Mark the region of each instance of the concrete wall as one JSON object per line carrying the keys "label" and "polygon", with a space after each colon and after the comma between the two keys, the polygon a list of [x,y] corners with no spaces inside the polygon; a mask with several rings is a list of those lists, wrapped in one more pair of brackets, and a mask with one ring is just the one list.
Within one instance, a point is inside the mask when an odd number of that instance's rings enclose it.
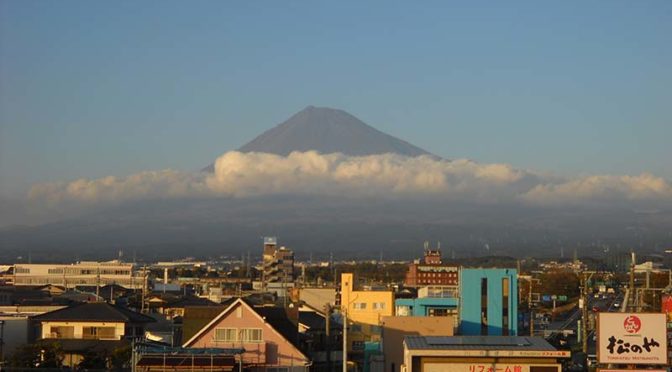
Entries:
{"label": "concrete wall", "polygon": [[4,327],[3,331],[4,339],[4,348],[3,352],[5,357],[8,358],[13,354],[16,348],[29,342],[31,337],[30,335],[31,331],[28,316],[0,316],[0,320],[4,321]]}
{"label": "concrete wall", "polygon": [[[358,291],[354,290],[354,275],[351,273],[343,273],[341,277],[341,309],[347,311],[348,320],[353,322],[371,325],[379,325],[380,319],[384,316],[392,316],[394,313],[394,295],[392,291]],[[358,304],[366,304],[364,309],[358,308]],[[382,308],[376,308],[375,304],[383,304]]]}
{"label": "concrete wall", "polygon": [[115,327],[114,338],[104,338],[109,339],[119,340],[124,337],[125,329],[125,324],[122,322],[64,322],[61,321],[57,322],[41,322],[41,339],[54,338],[51,334],[51,327],[73,327],[74,331],[74,339],[80,339],[84,338],[83,331],[84,327]]}
{"label": "concrete wall", "polygon": [[383,343],[383,351],[385,358],[385,371],[400,371],[400,367],[403,363],[403,340],[405,336],[411,335],[434,336],[453,336],[453,330],[454,318],[450,316],[444,317],[399,317],[391,316],[389,317],[383,317],[382,321],[384,342]]}
{"label": "concrete wall", "polygon": [[395,307],[404,306],[411,308],[410,316],[429,316],[429,309],[432,308],[458,309],[458,298],[417,298],[413,299],[399,299],[395,300]]}

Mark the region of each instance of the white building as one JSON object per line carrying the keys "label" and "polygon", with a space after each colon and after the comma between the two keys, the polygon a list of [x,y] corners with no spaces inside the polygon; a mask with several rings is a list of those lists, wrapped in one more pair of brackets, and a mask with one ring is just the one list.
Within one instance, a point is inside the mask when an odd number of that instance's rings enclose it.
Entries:
{"label": "white building", "polygon": [[116,284],[131,289],[140,289],[143,285],[143,278],[141,274],[134,274],[132,263],[123,263],[117,260],[103,262],[84,261],[73,264],[14,264],[13,284],[17,286],[28,285],[32,286],[49,284],[72,288],[76,286],[90,286]]}

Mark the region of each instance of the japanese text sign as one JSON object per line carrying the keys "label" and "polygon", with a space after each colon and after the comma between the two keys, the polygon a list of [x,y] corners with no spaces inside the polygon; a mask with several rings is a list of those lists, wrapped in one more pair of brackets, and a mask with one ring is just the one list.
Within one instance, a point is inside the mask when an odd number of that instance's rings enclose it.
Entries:
{"label": "japanese text sign", "polygon": [[607,364],[611,363],[618,364],[652,364],[667,365],[667,343],[665,314],[647,313],[598,313],[598,342],[597,349],[599,363]]}

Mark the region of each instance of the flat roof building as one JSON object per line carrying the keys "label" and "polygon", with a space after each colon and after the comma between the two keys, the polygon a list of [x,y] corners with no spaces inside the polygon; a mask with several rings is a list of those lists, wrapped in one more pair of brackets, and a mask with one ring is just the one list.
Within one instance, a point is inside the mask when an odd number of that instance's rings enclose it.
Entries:
{"label": "flat roof building", "polygon": [[418,287],[431,285],[436,286],[452,286],[457,287],[459,278],[459,266],[444,263],[441,257],[441,252],[439,248],[432,250],[426,241],[424,251],[424,256],[422,260],[415,260],[413,263],[409,264],[404,283],[405,287]]}
{"label": "flat roof building", "polygon": [[497,336],[406,336],[403,343],[404,353],[404,364],[400,370],[404,372],[438,372],[442,371],[463,372],[484,372],[489,371],[512,372],[561,372],[561,359],[570,358],[570,351],[559,351],[541,337]]}
{"label": "flat roof building", "polygon": [[513,336],[517,335],[517,310],[518,298],[517,271],[513,269],[479,268],[462,268],[460,279],[460,309],[459,314],[460,318],[459,335],[482,335]]}
{"label": "flat roof building", "polygon": [[117,260],[104,262],[86,261],[69,264],[15,264],[12,279],[14,286],[58,285],[67,288],[74,288],[78,286],[101,286],[114,284],[131,289],[139,289],[143,287],[144,279],[140,276],[134,276],[133,263],[124,263]]}

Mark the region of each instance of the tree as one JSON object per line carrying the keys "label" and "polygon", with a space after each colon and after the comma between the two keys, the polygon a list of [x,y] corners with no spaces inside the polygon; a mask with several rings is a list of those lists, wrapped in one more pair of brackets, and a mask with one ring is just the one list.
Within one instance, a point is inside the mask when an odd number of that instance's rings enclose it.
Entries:
{"label": "tree", "polygon": [[60,344],[56,342],[46,343],[45,341],[32,344],[26,344],[17,348],[10,361],[10,365],[13,367],[28,368],[59,368],[63,366],[64,354]]}
{"label": "tree", "polygon": [[97,352],[90,349],[85,352],[82,359],[78,365],[78,368],[83,369],[107,369],[107,354],[103,352]]}
{"label": "tree", "polygon": [[541,275],[541,287],[540,289],[543,295],[565,295],[570,298],[578,297],[579,293],[580,281],[578,275],[573,272],[565,270],[556,270],[552,271],[546,272]]}
{"label": "tree", "polygon": [[112,353],[110,358],[113,369],[117,370],[121,370],[125,367],[127,367],[130,362],[132,352],[131,345],[116,348]]}

